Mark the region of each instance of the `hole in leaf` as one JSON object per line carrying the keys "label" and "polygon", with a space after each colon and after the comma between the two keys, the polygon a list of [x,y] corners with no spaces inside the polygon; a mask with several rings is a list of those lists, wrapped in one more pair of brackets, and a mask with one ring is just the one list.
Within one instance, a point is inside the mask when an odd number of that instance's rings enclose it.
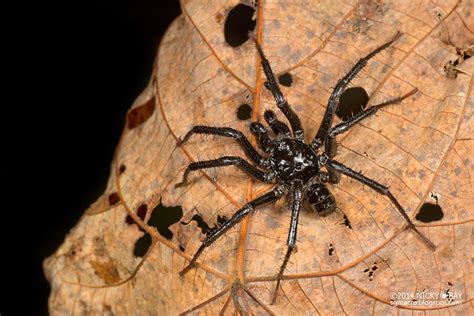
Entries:
{"label": "hole in leaf", "polygon": [[115,193],[111,193],[108,197],[108,201],[111,206],[117,204],[120,200],[120,199],[117,193],[113,192]]}
{"label": "hole in leaf", "polygon": [[168,239],[171,239],[173,235],[171,231],[170,231],[168,227],[173,224],[179,221],[179,219],[183,216],[183,212],[181,206],[173,207],[166,207],[161,203],[155,207],[152,212],[150,218],[147,223],[148,225],[156,227],[159,233],[164,237]]}
{"label": "hole in leaf", "polygon": [[252,111],[252,107],[248,104],[244,104],[240,105],[237,111],[237,116],[239,120],[247,120],[251,118]]}
{"label": "hole in leaf", "polygon": [[136,257],[142,257],[146,254],[148,250],[151,245],[152,241],[151,235],[147,233],[145,233],[145,235],[138,239],[135,244],[134,251],[135,252],[133,252]]}
{"label": "hole in leaf", "polygon": [[439,201],[439,199],[438,195],[432,192],[430,192],[430,197],[434,199],[435,199],[436,203],[440,202]]}
{"label": "hole in leaf", "polygon": [[[153,209],[153,210],[150,218],[147,223],[148,225],[156,227],[159,233],[164,237],[168,239],[171,239],[173,235],[171,231],[167,228],[171,225],[179,221],[183,214],[181,206],[173,207],[166,207],[161,203]],[[145,233],[145,235],[137,240],[135,244],[134,251],[134,255],[138,257],[142,257],[146,254],[152,242],[151,234]],[[137,211],[137,215],[143,220],[145,218],[148,208],[147,204],[143,204],[138,207]],[[127,216],[126,222],[129,223],[128,220],[130,218],[133,224],[134,222],[130,216]],[[144,230],[140,228],[141,232]]]}
{"label": "hole in leaf", "polygon": [[181,224],[186,225],[187,225],[192,221],[194,220],[198,226],[201,230],[201,231],[204,235],[210,228],[206,222],[204,221],[200,215],[197,214],[193,216],[190,221],[186,222],[181,222]]}
{"label": "hole in leaf", "polygon": [[256,20],[253,19],[255,13],[255,9],[249,6],[242,4],[237,4],[229,13],[225,22],[224,29],[225,40],[229,45],[233,47],[237,47],[243,44],[249,39],[248,32],[254,30],[256,25]]}
{"label": "hole in leaf", "polygon": [[135,222],[133,218],[129,215],[127,215],[125,221],[128,225],[136,224],[135,223]]}
{"label": "hole in leaf", "polygon": [[329,244],[328,255],[331,256],[332,256],[334,251],[333,244],[331,243]]}
{"label": "hole in leaf", "polygon": [[351,223],[350,222],[347,216],[345,215],[343,215],[344,223],[344,225],[350,229],[352,229]]}
{"label": "hole in leaf", "polygon": [[353,87],[347,89],[341,96],[336,112],[336,114],[341,120],[345,121],[356,115],[361,112],[366,108],[369,98],[368,94],[363,88],[359,87]]}
{"label": "hole in leaf", "polygon": [[204,221],[200,215],[197,214],[192,217],[190,221],[186,222],[181,222],[181,224],[186,225],[188,225],[191,221],[195,220],[198,226],[201,230],[202,234],[208,235],[222,224],[227,221],[227,217],[218,215],[217,220],[217,224],[212,227],[211,227]]}
{"label": "hole in leaf", "polygon": [[183,252],[185,252],[185,247],[184,247],[181,245],[179,245],[179,249]]}
{"label": "hole in leaf", "polygon": [[144,220],[147,213],[148,207],[146,204],[143,204],[139,206],[137,210],[137,216],[142,220]]}
{"label": "hole in leaf", "polygon": [[133,109],[127,114],[128,128],[131,129],[135,128],[143,123],[149,119],[153,113],[155,109],[155,100],[156,99],[152,98],[149,100],[144,104]]}
{"label": "hole in leaf", "polygon": [[440,220],[443,218],[444,214],[440,206],[436,204],[428,203],[424,203],[415,217],[418,221],[420,221],[424,223],[427,223]]}
{"label": "hole in leaf", "polygon": [[[136,213],[138,217],[142,220],[144,220],[147,213],[148,208],[147,204],[141,204],[138,208]],[[125,222],[130,225],[135,224],[135,222],[133,218],[129,215],[126,216]]]}
{"label": "hole in leaf", "polygon": [[290,73],[287,73],[280,75],[278,78],[280,84],[284,86],[289,87],[291,86],[293,82],[292,75]]}
{"label": "hole in leaf", "polygon": [[368,274],[369,280],[370,281],[372,281],[375,274],[373,273],[379,268],[375,265],[377,265],[377,262],[374,262],[372,266],[372,267],[364,269],[363,272]]}

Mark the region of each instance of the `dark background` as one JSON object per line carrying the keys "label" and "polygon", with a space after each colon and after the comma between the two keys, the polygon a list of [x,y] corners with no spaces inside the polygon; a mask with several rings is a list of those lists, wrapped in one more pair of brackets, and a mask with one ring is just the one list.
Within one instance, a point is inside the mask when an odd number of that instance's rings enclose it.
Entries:
{"label": "dark background", "polygon": [[[37,120],[41,141],[33,144],[39,157],[35,157],[35,167],[41,174],[36,176],[36,186],[41,200],[35,202],[31,222],[32,230],[27,239],[32,242],[33,255],[32,264],[33,276],[32,315],[47,315],[47,300],[49,293],[49,286],[42,272],[42,260],[52,254],[89,205],[104,191],[109,174],[113,152],[125,123],[126,113],[136,96],[141,92],[148,82],[159,41],[169,25],[180,13],[178,0],[167,1],[151,0],[101,0],[97,1],[66,1],[44,11],[50,11],[40,16],[41,30],[38,35],[38,43],[28,49],[38,51],[40,57],[29,60],[39,66],[39,70],[28,74],[29,78],[34,77],[41,90],[32,105],[42,114]],[[12,171],[1,167],[2,176],[12,177]],[[32,282],[28,277],[25,282]],[[20,314],[17,307],[15,314]]]}

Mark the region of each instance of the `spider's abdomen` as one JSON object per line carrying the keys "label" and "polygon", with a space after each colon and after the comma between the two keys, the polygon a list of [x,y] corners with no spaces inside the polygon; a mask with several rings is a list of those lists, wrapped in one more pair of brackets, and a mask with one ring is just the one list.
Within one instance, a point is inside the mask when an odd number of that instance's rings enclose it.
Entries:
{"label": "spider's abdomen", "polygon": [[306,144],[296,140],[287,138],[285,138],[276,142],[271,160],[272,160],[274,170],[275,170],[279,179],[286,185],[291,185],[291,182],[296,179],[301,180],[305,183],[315,175],[319,170],[319,166],[314,151]]}
{"label": "spider's abdomen", "polygon": [[321,216],[325,216],[335,211],[336,207],[336,200],[332,194],[323,183],[314,183],[306,190],[306,197],[308,201],[313,209],[317,214]]}

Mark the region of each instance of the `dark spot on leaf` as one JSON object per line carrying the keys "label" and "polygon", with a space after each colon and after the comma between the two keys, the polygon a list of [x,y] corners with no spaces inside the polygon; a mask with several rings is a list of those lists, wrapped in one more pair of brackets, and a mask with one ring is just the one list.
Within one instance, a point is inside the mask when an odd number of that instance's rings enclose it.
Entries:
{"label": "dark spot on leaf", "polygon": [[147,204],[142,204],[138,207],[137,212],[137,216],[142,220],[144,220],[147,213],[148,208]]}
{"label": "dark spot on leaf", "polygon": [[122,164],[121,166],[120,164],[119,170],[120,175],[121,174],[126,170],[126,166]]}
{"label": "dark spot on leaf", "polygon": [[248,32],[254,30],[256,25],[256,20],[253,20],[255,9],[249,6],[242,4],[238,4],[228,13],[226,21],[225,20],[224,31],[225,39],[228,44],[233,47],[237,47],[243,44],[249,39]]}
{"label": "dark spot on leaf", "polygon": [[287,73],[280,75],[278,78],[280,84],[284,86],[289,87],[291,86],[293,82],[292,75],[290,73]]}
{"label": "dark spot on leaf", "polygon": [[143,123],[149,119],[153,113],[155,109],[155,100],[156,99],[152,98],[144,104],[133,109],[127,114],[127,120],[128,124],[127,125],[129,129],[131,129],[135,128]]}
{"label": "dark spot on leaf", "polygon": [[331,256],[332,256],[334,251],[333,244],[331,243],[329,244],[328,255]]}
{"label": "dark spot on leaf", "polygon": [[448,282],[449,287],[450,286],[452,286],[454,285],[450,282]]}
{"label": "dark spot on leaf", "polygon": [[129,215],[127,215],[125,221],[126,223],[130,225],[135,224],[135,222],[133,218]]}
{"label": "dark spot on leaf", "polygon": [[352,229],[351,223],[350,222],[347,216],[345,215],[343,215],[344,223],[344,225],[350,229]]}
{"label": "dark spot on leaf", "polygon": [[138,239],[135,244],[134,249],[134,255],[137,257],[144,257],[148,250],[151,245],[152,241],[151,235],[147,233],[145,233],[145,235]]}
{"label": "dark spot on leaf", "polygon": [[375,265],[377,265],[377,262],[374,262],[372,266],[373,267],[367,268],[363,271],[363,272],[368,274],[369,280],[370,281],[372,281],[375,274],[373,273],[379,268]]}
{"label": "dark spot on leaf", "polygon": [[424,203],[415,217],[417,220],[422,222],[427,223],[440,220],[443,218],[444,214],[440,206],[436,204],[428,203]]}
{"label": "dark spot on leaf", "polygon": [[248,104],[241,104],[238,109],[237,111],[237,115],[238,119],[243,120],[247,120],[251,118],[252,111],[252,107]]}
{"label": "dark spot on leaf", "polygon": [[113,192],[115,193],[111,193],[108,197],[108,201],[111,206],[117,204],[120,200],[120,199],[117,193]]}
{"label": "dark spot on leaf", "polygon": [[219,12],[215,15],[215,19],[218,24],[220,24],[224,18],[224,16]]}
{"label": "dark spot on leaf", "polygon": [[[142,220],[144,220],[148,209],[148,206],[145,204],[141,204],[138,208],[136,213],[138,217]],[[136,223],[134,219],[129,215],[126,216],[125,222],[130,225],[134,224]]]}
{"label": "dark spot on leaf", "polygon": [[168,227],[173,224],[179,221],[179,219],[183,216],[183,212],[181,206],[173,207],[166,207],[161,203],[155,207],[152,212],[150,218],[147,223],[148,225],[156,227],[159,233],[164,237],[168,239],[171,239],[173,235],[171,231],[170,231]]}
{"label": "dark spot on leaf", "polygon": [[194,220],[197,224],[203,234],[207,235],[216,229],[222,224],[227,221],[227,217],[218,215],[217,220],[217,224],[212,227],[211,227],[204,221],[200,215],[197,214],[193,216],[189,222],[181,222],[181,224],[186,225],[187,225],[192,221]]}
{"label": "dark spot on leaf", "polygon": [[364,110],[366,108],[369,97],[367,93],[363,88],[359,87],[353,87],[347,89],[341,96],[336,112],[336,114],[341,120],[345,121]]}
{"label": "dark spot on leaf", "polygon": [[185,247],[184,247],[181,245],[179,245],[179,249],[183,252],[185,252]]}

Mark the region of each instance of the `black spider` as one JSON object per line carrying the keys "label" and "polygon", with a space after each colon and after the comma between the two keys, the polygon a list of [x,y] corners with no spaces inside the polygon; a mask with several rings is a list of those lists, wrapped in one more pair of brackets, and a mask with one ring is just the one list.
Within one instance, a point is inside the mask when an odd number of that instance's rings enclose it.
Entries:
{"label": "black spider", "polygon": [[[400,37],[400,32],[395,37],[359,60],[352,68],[336,85],[331,95],[318,132],[310,144],[304,143],[304,131],[297,115],[292,110],[279,89],[269,63],[257,41],[254,39],[268,84],[278,107],[289,121],[291,128],[278,119],[275,113],[270,110],[265,111],[264,118],[276,135],[274,139],[269,138],[265,127],[260,122],[251,122],[250,131],[256,135],[258,146],[265,154],[260,154],[252,146],[242,132],[225,127],[194,126],[179,143],[180,146],[187,141],[193,133],[210,134],[234,138],[242,147],[253,162],[264,170],[257,168],[238,156],[227,156],[213,160],[194,162],[190,164],[184,172],[183,181],[176,186],[181,186],[187,183],[189,173],[199,169],[232,165],[236,166],[253,178],[263,182],[278,183],[275,189],[249,202],[240,209],[228,220],[206,237],[188,265],[179,274],[183,275],[196,265],[196,261],[203,251],[207,247],[256,208],[275,201],[288,192],[292,206],[291,220],[287,243],[288,247],[277,277],[277,282],[272,301],[275,302],[277,290],[290,257],[296,246],[296,241],[298,218],[303,199],[307,200],[317,214],[324,216],[336,210],[336,202],[334,197],[325,185],[325,182],[335,184],[339,182],[341,173],[363,183],[379,193],[388,197],[407,223],[407,227],[413,230],[433,250],[435,245],[417,229],[400,204],[387,187],[332,159],[336,154],[336,135],[346,132],[357,123],[368,117],[387,105],[398,103],[417,92],[417,88],[403,96],[372,106],[347,120],[332,127],[333,119],[340,97],[350,82],[376,54],[388,47]],[[322,172],[323,167],[327,170]]]}

